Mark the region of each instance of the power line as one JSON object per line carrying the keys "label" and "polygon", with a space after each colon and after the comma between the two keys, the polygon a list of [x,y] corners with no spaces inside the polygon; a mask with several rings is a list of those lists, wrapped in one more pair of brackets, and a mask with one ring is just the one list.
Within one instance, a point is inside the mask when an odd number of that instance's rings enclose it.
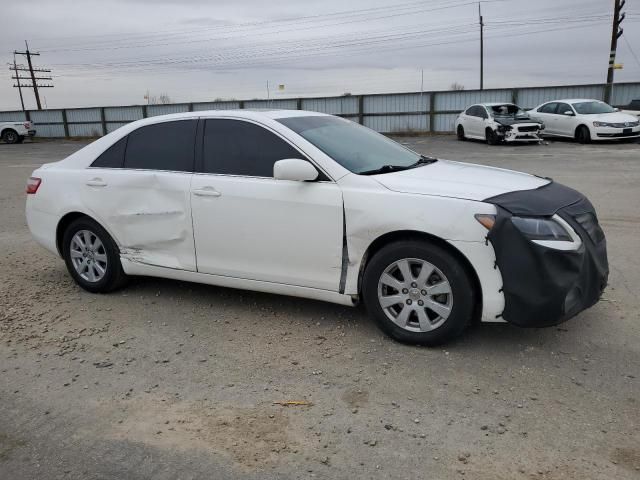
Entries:
{"label": "power line", "polygon": [[630,43],[624,34],[622,37],[630,51],[632,55],[640,67],[640,60],[638,56],[636,54]]}

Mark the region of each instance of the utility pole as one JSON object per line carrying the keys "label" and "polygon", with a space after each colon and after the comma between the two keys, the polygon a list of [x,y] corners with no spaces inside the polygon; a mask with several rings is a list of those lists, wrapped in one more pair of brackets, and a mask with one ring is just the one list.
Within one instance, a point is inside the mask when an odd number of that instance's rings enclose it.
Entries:
{"label": "utility pole", "polygon": [[480,29],[480,90],[483,90],[484,86],[484,46],[483,31],[484,27],[483,18],[481,10],[481,1],[479,1],[478,4],[479,21]]}
{"label": "utility pole", "polygon": [[16,74],[17,82],[17,88],[18,88],[21,105],[22,111],[24,112],[25,110],[24,101],[22,93],[22,88],[19,77],[17,75],[17,70],[16,57],[14,53],[13,62],[13,69]]}
{"label": "utility pole", "polygon": [[[28,43],[25,41],[26,48],[25,52],[14,51],[14,55],[24,55],[27,59],[28,67],[21,65],[17,65],[14,60],[14,65],[8,68],[16,74],[11,78],[17,80],[18,84],[13,86],[19,88],[20,93],[23,86],[27,88],[33,88],[38,110],[42,110],[38,89],[39,88],[53,88],[53,85],[49,84],[40,85],[37,80],[52,80],[52,77],[48,76],[42,77],[37,77],[35,73],[50,73],[52,70],[40,68],[34,68],[32,62],[31,57],[41,55],[38,53],[34,53],[29,51]],[[19,80],[30,80],[32,85],[21,85]],[[19,71],[29,72],[30,77],[20,76]]]}
{"label": "utility pole", "polygon": [[610,104],[614,78],[614,71],[616,66],[615,63],[618,39],[622,36],[623,30],[620,26],[625,17],[625,13],[622,13],[622,8],[625,6],[626,0],[614,0],[614,10],[610,53],[607,77],[607,83],[605,89],[604,101]]}

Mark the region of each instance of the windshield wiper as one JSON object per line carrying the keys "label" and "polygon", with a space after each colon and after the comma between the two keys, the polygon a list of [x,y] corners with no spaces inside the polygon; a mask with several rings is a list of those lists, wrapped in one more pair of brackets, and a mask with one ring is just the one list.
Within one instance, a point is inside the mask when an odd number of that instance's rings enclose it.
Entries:
{"label": "windshield wiper", "polygon": [[388,173],[406,170],[418,167],[420,166],[434,163],[438,161],[436,158],[420,155],[420,159],[413,164],[406,166],[395,165],[387,164],[375,169],[359,172],[360,175],[371,175]]}
{"label": "windshield wiper", "polygon": [[426,165],[434,163],[438,161],[438,159],[433,157],[429,157],[424,155],[420,155],[420,159],[415,163],[409,166],[408,168],[414,168],[419,166]]}
{"label": "windshield wiper", "polygon": [[412,167],[410,166],[405,166],[393,165],[387,164],[389,165],[384,165],[376,169],[359,172],[360,175],[371,175],[387,173],[405,170]]}

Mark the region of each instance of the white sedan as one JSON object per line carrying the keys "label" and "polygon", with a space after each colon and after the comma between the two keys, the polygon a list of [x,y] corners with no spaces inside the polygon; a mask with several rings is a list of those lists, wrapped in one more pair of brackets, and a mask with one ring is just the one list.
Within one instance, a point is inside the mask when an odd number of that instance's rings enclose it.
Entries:
{"label": "white sedan", "polygon": [[582,194],[547,179],[510,171],[424,157],[375,132],[350,121],[333,116],[303,111],[239,111],[173,114],[129,123],[58,162],[46,164],[34,171],[27,185],[26,220],[36,241],[63,258],[72,278],[89,292],[108,292],[122,286],[130,275],[153,276],[311,298],[347,305],[363,302],[382,330],[402,342],[432,345],[451,339],[474,320],[510,322],[522,326],[550,326],[573,316],[597,302],[608,278],[606,244],[593,207]]}
{"label": "white sedan", "polygon": [[581,143],[588,143],[592,141],[631,138],[640,137],[640,122],[638,118],[622,112],[601,101],[590,99],[570,99],[568,100],[557,100],[545,103],[530,111],[532,117],[538,118],[545,123],[546,127],[544,134],[549,135],[574,138]]}

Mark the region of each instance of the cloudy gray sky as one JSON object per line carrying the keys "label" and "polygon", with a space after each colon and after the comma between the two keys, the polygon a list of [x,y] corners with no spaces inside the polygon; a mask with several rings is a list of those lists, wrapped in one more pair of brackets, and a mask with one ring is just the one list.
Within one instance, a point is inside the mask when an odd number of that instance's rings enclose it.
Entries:
{"label": "cloudy gray sky", "polygon": [[[310,96],[408,91],[419,91],[423,68],[425,90],[446,89],[455,81],[470,89],[479,87],[478,5],[468,0],[270,0],[32,0],[28,2],[4,0],[0,22],[0,62],[13,62],[12,50],[24,50],[24,39],[28,40],[32,50],[41,52],[35,63],[53,69],[55,88],[42,89],[48,108],[101,105],[141,104],[148,89],[152,95],[166,94],[174,101],[203,101],[218,98],[265,98],[269,81],[272,97]],[[485,88],[603,82],[608,60],[613,0],[489,0],[481,2],[485,21]],[[640,81],[640,0],[627,0],[625,34],[619,45],[618,60],[625,69],[616,73],[616,81]],[[0,111],[19,108],[18,94],[6,69],[0,84]],[[27,108],[34,107],[33,93],[26,91]],[[283,92],[276,89],[278,84],[286,85]]]}

